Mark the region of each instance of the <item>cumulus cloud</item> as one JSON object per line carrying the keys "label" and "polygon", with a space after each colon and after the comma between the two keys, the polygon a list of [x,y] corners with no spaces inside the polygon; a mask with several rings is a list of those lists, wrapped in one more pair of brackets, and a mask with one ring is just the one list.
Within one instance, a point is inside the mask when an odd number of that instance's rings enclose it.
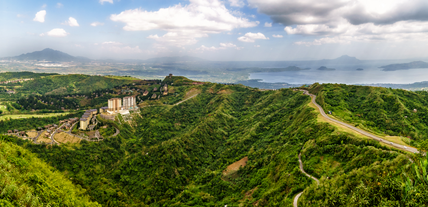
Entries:
{"label": "cumulus cloud", "polygon": [[94,22],[90,24],[91,26],[95,27],[104,25],[104,23],[98,22]]}
{"label": "cumulus cloud", "polygon": [[46,11],[46,10],[42,10],[38,12],[37,12],[34,19],[32,20],[35,21],[43,23],[45,21]]}
{"label": "cumulus cloud", "polygon": [[105,4],[103,3],[106,2],[113,4],[113,0],[99,0],[100,5],[101,4]]}
{"label": "cumulus cloud", "polygon": [[237,7],[241,7],[245,6],[245,3],[241,0],[228,0],[230,5],[230,6]]}
{"label": "cumulus cloud", "polygon": [[272,27],[272,23],[265,22],[264,26],[267,27]]}
{"label": "cumulus cloud", "polygon": [[61,24],[66,25],[67,25],[72,27],[79,26],[79,25],[76,19],[72,17],[69,17],[69,20]]}
{"label": "cumulus cloud", "polygon": [[283,38],[283,35],[274,35],[276,34],[272,35],[274,38]]}
{"label": "cumulus cloud", "polygon": [[45,33],[40,34],[40,36],[45,36],[45,35],[53,37],[64,37],[68,35],[70,33],[67,33],[64,29],[58,28],[54,29],[53,29],[45,34]]}
{"label": "cumulus cloud", "polygon": [[424,0],[414,0],[410,1],[404,0],[331,0],[327,1],[309,0],[302,0],[298,1],[290,0],[248,0],[248,4],[252,7],[257,8],[260,13],[267,14],[275,22],[285,25],[284,29],[288,34],[320,36],[321,37],[309,42],[295,42],[299,45],[345,44],[355,41],[375,41],[418,38],[427,33],[425,27],[428,20],[428,1]]}
{"label": "cumulus cloud", "polygon": [[256,42],[254,41],[259,39],[266,40],[270,38],[267,38],[264,34],[260,33],[254,33],[248,32],[250,33],[247,33],[243,36],[239,37],[238,40],[244,42]]}
{"label": "cumulus cloud", "polygon": [[190,0],[190,4],[184,6],[180,4],[166,8],[162,8],[157,11],[146,11],[141,9],[127,10],[120,13],[111,15],[110,20],[125,23],[124,30],[129,31],[163,30],[167,32],[164,36],[152,35],[148,37],[164,43],[169,43],[176,46],[180,46],[194,44],[197,42],[197,38],[206,37],[210,34],[214,34],[231,31],[236,28],[245,28],[258,26],[258,22],[252,22],[245,18],[235,16],[227,9],[222,1],[218,0]]}

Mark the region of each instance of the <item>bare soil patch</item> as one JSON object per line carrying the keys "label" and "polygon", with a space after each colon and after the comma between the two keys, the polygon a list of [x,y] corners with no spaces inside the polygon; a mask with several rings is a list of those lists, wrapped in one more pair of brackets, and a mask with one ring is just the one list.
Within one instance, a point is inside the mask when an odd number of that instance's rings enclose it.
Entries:
{"label": "bare soil patch", "polygon": [[39,137],[37,140],[37,142],[42,143],[51,143],[52,141],[49,137],[47,138],[44,136],[46,132],[45,130]]}
{"label": "bare soil patch", "polygon": [[36,137],[38,133],[35,131],[28,131],[25,133],[29,136],[28,137],[32,138]]}
{"label": "bare soil patch", "polygon": [[238,171],[241,166],[243,167],[246,166],[248,159],[248,157],[245,157],[240,160],[234,163],[233,163],[226,168],[227,169],[223,171],[223,175],[225,176],[234,172]]}
{"label": "bare soil patch", "polygon": [[60,133],[55,134],[54,139],[59,142],[62,143],[80,143],[81,139],[78,138],[74,136],[68,134],[64,132],[60,132]]}
{"label": "bare soil patch", "polygon": [[184,98],[185,99],[197,94],[200,94],[201,92],[201,90],[199,89],[193,88],[187,92]]}
{"label": "bare soil patch", "polygon": [[231,94],[234,92],[232,90],[228,89],[224,90],[220,90],[217,94]]}

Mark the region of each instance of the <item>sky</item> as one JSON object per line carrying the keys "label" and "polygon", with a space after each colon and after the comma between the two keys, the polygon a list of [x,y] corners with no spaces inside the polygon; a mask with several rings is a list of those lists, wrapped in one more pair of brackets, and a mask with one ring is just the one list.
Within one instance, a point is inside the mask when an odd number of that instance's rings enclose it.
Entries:
{"label": "sky", "polygon": [[96,59],[144,59],[169,56],[193,56],[209,60],[232,61],[269,61],[331,59],[344,55],[352,56],[363,60],[386,59],[415,59],[428,57],[428,0],[265,0],[75,0],[31,0],[0,0],[0,57],[14,56],[47,48],[58,50],[74,56],[81,56]]}

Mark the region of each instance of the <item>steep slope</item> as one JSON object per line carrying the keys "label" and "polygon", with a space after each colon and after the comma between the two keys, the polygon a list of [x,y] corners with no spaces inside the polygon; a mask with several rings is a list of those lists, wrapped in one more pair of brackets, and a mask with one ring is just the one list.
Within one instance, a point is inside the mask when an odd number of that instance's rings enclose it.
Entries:
{"label": "steep slope", "polygon": [[71,181],[62,174],[46,164],[29,151],[11,143],[9,137],[0,135],[0,206],[9,206],[7,205],[19,206],[101,206],[94,202],[91,202],[85,194],[85,190],[78,186],[73,185]]}

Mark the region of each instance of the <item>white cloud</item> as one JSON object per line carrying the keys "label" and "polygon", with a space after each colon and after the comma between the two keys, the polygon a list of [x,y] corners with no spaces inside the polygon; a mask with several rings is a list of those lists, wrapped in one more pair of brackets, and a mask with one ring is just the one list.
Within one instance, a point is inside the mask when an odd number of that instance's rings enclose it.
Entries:
{"label": "white cloud", "polygon": [[113,4],[113,0],[99,0],[99,3],[102,4],[105,2],[107,2]]}
{"label": "white cloud", "polygon": [[261,33],[254,33],[248,32],[250,33],[247,33],[243,36],[239,37],[238,40],[244,42],[255,42],[255,40],[262,39],[266,40],[270,38],[265,37],[265,35]]}
{"label": "white cloud", "polygon": [[261,46],[259,45],[254,45],[254,47],[259,48]]}
{"label": "white cloud", "polygon": [[35,21],[43,23],[45,21],[46,11],[46,10],[42,10],[38,12],[37,12],[34,19],[32,20]]}
{"label": "white cloud", "polygon": [[57,3],[56,6],[58,8],[62,8],[63,6],[63,4],[61,3]]}
{"label": "white cloud", "polygon": [[115,52],[113,53],[124,54],[133,54],[140,53],[143,51],[137,46],[133,47],[128,45],[124,45],[124,44],[120,42],[111,41],[107,41],[100,44],[96,43],[93,44],[96,46],[100,45],[100,49],[104,51]]}
{"label": "white cloud", "polygon": [[265,22],[264,26],[267,27],[272,27],[272,23]]}
{"label": "white cloud", "polygon": [[46,8],[47,6],[47,4],[43,4],[41,8]]}
{"label": "white cloud", "polygon": [[201,45],[200,47],[195,50],[198,51],[202,51],[200,52],[209,51],[215,51],[229,49],[233,49],[240,50],[244,48],[240,47],[239,47],[232,43],[220,43],[220,47],[213,47],[215,46],[209,47],[204,46],[206,45]]}
{"label": "white cloud", "polygon": [[276,34],[272,35],[274,38],[283,38],[283,35],[274,35]]}
{"label": "white cloud", "polygon": [[[46,33],[47,36],[56,37],[64,37],[68,35],[70,33],[67,33],[64,29],[58,28],[54,29],[52,29],[52,30]],[[40,36],[44,36],[45,34],[41,33],[43,34],[40,34]]]}
{"label": "white cloud", "polygon": [[230,5],[230,6],[237,7],[241,7],[245,6],[245,3],[241,0],[228,0]]}
{"label": "white cloud", "polygon": [[107,41],[100,44],[105,45],[113,45],[117,46],[120,45],[124,45],[122,43],[118,42],[111,41]]}
{"label": "white cloud", "polygon": [[271,19],[275,22],[287,25],[284,29],[288,34],[299,35],[310,35],[320,37],[312,41],[300,41],[295,43],[299,45],[346,44],[351,42],[360,41],[401,41],[422,38],[428,35],[428,12],[428,1],[424,0],[347,0],[331,0],[327,1],[311,0],[302,0],[298,1],[292,0],[248,0],[249,6],[257,8],[258,12],[269,15]]}
{"label": "white cloud", "polygon": [[105,23],[97,22],[92,22],[94,23],[89,24],[94,27],[99,26],[105,25],[103,24]]}
{"label": "white cloud", "polygon": [[17,17],[20,18],[25,17],[25,15],[19,14],[17,14]]}
{"label": "white cloud", "polygon": [[163,30],[168,32],[164,35],[156,38],[152,35],[148,37],[161,42],[181,47],[184,45],[196,44],[197,38],[208,37],[208,34],[214,34],[231,31],[236,28],[245,28],[257,26],[258,22],[252,22],[245,18],[235,16],[227,9],[222,1],[218,0],[190,0],[190,4],[184,6],[180,4],[166,8],[162,8],[157,11],[146,11],[141,9],[127,10],[120,13],[111,15],[110,20],[125,23],[124,30],[129,31]]}
{"label": "white cloud", "polygon": [[67,25],[72,27],[79,26],[79,25],[76,19],[72,17],[69,17],[69,20],[61,24],[66,25]]}

